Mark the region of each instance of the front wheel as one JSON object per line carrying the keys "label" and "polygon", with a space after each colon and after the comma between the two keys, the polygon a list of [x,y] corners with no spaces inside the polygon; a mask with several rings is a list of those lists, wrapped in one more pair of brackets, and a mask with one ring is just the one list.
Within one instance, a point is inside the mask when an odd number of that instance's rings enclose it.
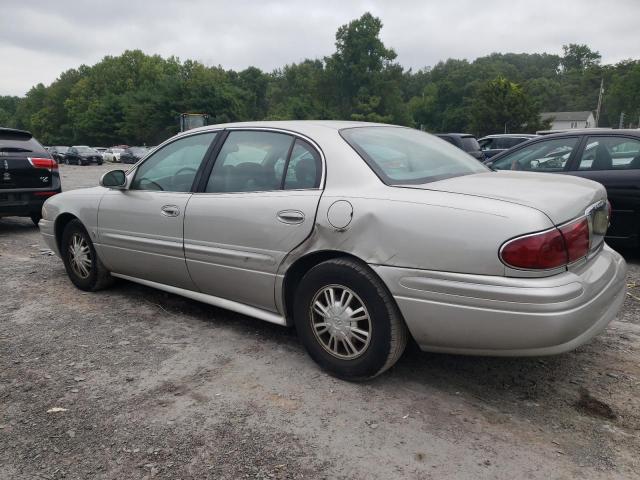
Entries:
{"label": "front wheel", "polygon": [[408,333],[398,308],[384,284],[366,265],[348,258],[340,258],[324,262],[311,269],[302,279],[297,290],[294,305],[294,321],[301,341],[312,358],[323,368],[333,375],[348,380],[364,380],[380,374],[395,364],[405,349]]}
{"label": "front wheel", "polygon": [[93,244],[88,233],[80,221],[76,219],[69,222],[63,233],[61,244],[61,254],[68,276],[77,288],[87,291],[94,291],[99,290],[108,286],[113,282],[113,278],[98,257]]}

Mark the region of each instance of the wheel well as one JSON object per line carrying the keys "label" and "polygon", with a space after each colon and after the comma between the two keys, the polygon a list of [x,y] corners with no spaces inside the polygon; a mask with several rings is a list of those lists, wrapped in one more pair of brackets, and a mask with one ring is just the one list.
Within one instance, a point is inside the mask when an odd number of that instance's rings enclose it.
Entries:
{"label": "wheel well", "polygon": [[70,213],[63,213],[56,218],[54,229],[55,237],[59,252],[61,252],[61,246],[62,236],[65,229],[68,223],[73,220],[78,218]]}
{"label": "wheel well", "polygon": [[328,250],[330,251],[320,251],[311,253],[295,261],[287,271],[284,278],[283,284],[285,316],[287,322],[291,322],[291,315],[293,311],[293,301],[295,297],[295,292],[300,281],[309,270],[319,264],[325,261],[336,258],[350,258],[359,262],[363,262],[360,258],[344,252]]}

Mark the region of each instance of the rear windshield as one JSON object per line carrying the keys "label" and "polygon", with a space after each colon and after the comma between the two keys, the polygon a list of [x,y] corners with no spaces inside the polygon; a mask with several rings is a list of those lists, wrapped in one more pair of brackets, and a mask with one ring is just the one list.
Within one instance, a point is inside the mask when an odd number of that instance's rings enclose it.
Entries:
{"label": "rear windshield", "polygon": [[453,177],[488,171],[488,168],[459,149],[431,135],[414,129],[398,127],[358,127],[340,130],[340,134],[356,151],[385,183],[390,185],[413,184],[420,184]]}
{"label": "rear windshield", "polygon": [[37,142],[31,135],[19,132],[9,132],[0,130],[0,151],[7,152],[43,152],[45,151],[44,147]]}
{"label": "rear windshield", "polygon": [[480,150],[480,146],[478,142],[475,137],[463,137],[461,138],[463,149],[463,150],[467,152]]}

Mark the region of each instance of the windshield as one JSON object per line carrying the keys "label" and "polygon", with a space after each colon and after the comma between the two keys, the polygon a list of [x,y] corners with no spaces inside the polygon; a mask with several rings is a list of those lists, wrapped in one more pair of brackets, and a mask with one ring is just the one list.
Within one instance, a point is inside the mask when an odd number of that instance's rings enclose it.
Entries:
{"label": "windshield", "polygon": [[129,152],[135,155],[142,155],[146,153],[147,151],[148,150],[144,147],[131,147],[130,149],[129,147]]}
{"label": "windshield", "polygon": [[390,185],[426,183],[453,177],[489,171],[485,166],[459,149],[433,136],[417,130],[399,127],[357,127],[341,130],[340,134],[356,151],[385,183]]}
{"label": "windshield", "polygon": [[69,147],[65,146],[54,146],[56,147],[52,147],[56,152],[61,153],[66,153],[69,149]]}

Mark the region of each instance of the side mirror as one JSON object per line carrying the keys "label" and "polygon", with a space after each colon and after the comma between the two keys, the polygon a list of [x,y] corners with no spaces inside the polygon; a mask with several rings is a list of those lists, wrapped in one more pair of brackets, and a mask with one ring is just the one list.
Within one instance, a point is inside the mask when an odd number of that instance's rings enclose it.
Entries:
{"label": "side mirror", "polygon": [[101,186],[108,188],[123,189],[126,185],[126,176],[124,170],[113,170],[105,173],[101,178],[99,182]]}

